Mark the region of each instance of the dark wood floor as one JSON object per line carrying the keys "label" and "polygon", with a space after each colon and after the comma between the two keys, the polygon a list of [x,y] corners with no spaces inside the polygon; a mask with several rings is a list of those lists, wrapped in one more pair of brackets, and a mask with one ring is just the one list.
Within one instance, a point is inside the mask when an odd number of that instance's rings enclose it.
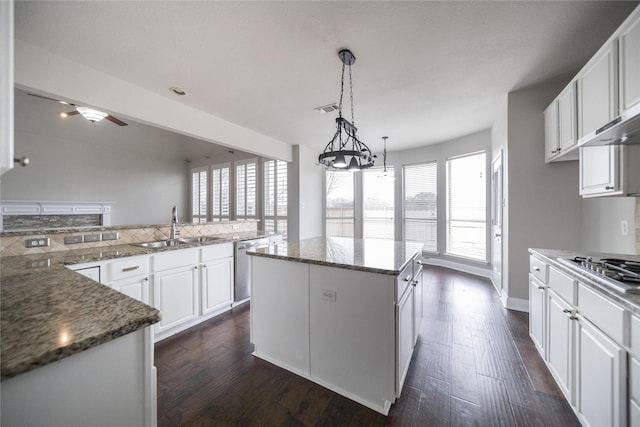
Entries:
{"label": "dark wood floor", "polygon": [[528,335],[527,314],[504,310],[491,284],[486,280],[442,268],[429,267],[425,272],[425,315],[420,337],[401,397],[393,406],[387,417],[275,366],[253,357],[249,337],[249,309],[246,305],[181,333],[156,345],[155,361],[158,371],[158,426],[510,426],[580,426],[537,353]]}

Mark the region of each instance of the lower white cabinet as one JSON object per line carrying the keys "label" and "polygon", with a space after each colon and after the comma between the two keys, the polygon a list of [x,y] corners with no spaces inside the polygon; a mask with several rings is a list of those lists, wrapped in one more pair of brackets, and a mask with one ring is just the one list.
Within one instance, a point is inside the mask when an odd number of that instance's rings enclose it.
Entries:
{"label": "lower white cabinet", "polygon": [[217,245],[214,247],[201,249],[201,260],[202,260],[200,277],[201,283],[201,314],[205,315],[213,313],[225,308],[229,308],[233,302],[234,265],[233,250],[232,244]]}
{"label": "lower white cabinet", "polygon": [[546,286],[537,280],[533,275],[529,275],[529,333],[539,353],[545,355],[546,344],[545,343],[546,291],[545,292]]}
{"label": "lower white cabinet", "polygon": [[572,384],[574,363],[573,352],[574,330],[574,319],[572,307],[554,292],[550,289],[547,294],[547,307],[548,311],[547,328],[547,364],[558,385],[570,403],[574,404],[573,388]]}
{"label": "lower white cabinet", "polygon": [[398,381],[396,385],[397,395],[400,395],[409,367],[412,356],[414,345],[413,318],[414,318],[414,290],[413,286],[408,286],[404,294],[401,298],[396,307],[397,325],[398,329],[397,338],[398,357],[397,374],[396,379]]}
{"label": "lower white cabinet", "polygon": [[584,318],[580,318],[577,328],[576,363],[576,408],[583,425],[592,427],[627,426],[626,405],[626,382],[627,352]]}
{"label": "lower white cabinet", "polygon": [[128,296],[146,304],[150,304],[149,281],[149,275],[138,276],[111,282],[108,285],[112,288]]}
{"label": "lower white cabinet", "polygon": [[199,314],[198,297],[198,265],[187,266],[164,271],[154,274],[153,285],[153,297],[154,307],[160,310],[162,317],[160,322],[156,324],[156,333],[160,334],[169,330],[176,328],[197,318]]}
{"label": "lower white cabinet", "polygon": [[423,317],[423,300],[424,288],[422,267],[422,263],[421,259],[416,259],[414,262],[413,283],[414,287],[413,296],[413,308],[414,314],[413,319],[413,345],[416,346],[419,335]]}

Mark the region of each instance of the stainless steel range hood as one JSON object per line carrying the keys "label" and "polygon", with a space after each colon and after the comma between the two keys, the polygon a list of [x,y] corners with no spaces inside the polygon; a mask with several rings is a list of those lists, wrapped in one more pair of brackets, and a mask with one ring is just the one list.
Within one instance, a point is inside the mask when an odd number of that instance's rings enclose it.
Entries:
{"label": "stainless steel range hood", "polygon": [[579,147],[615,145],[623,145],[640,144],[640,102],[624,112],[611,122],[593,132],[579,139],[578,143]]}

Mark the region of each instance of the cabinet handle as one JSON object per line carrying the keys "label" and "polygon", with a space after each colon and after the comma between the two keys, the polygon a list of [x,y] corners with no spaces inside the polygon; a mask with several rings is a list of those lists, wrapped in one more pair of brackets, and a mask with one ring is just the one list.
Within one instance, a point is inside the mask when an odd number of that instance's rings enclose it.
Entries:
{"label": "cabinet handle", "polygon": [[122,269],[122,272],[127,272],[136,270],[140,268],[139,266],[134,266],[130,267],[127,267]]}
{"label": "cabinet handle", "polygon": [[540,268],[538,267],[534,267],[533,269],[538,272],[540,271]]}
{"label": "cabinet handle", "polygon": [[194,265],[194,269],[198,269],[198,268],[197,264],[195,267]]}
{"label": "cabinet handle", "polygon": [[537,289],[541,290],[545,289],[545,286],[538,286]]}
{"label": "cabinet handle", "polygon": [[605,190],[612,190],[616,187],[613,186],[605,186]]}
{"label": "cabinet handle", "polygon": [[411,276],[410,275],[406,276],[403,280],[403,281],[408,282],[411,280]]}
{"label": "cabinet handle", "polygon": [[207,268],[207,267],[204,263],[202,266],[203,268]]}
{"label": "cabinet handle", "polygon": [[416,280],[412,280],[414,281],[411,281],[412,286],[416,287],[418,283],[418,281]]}
{"label": "cabinet handle", "polygon": [[415,262],[419,265],[422,265],[423,264],[422,260],[418,260]]}
{"label": "cabinet handle", "polygon": [[563,313],[570,313],[573,311],[570,309],[565,309],[564,308]]}
{"label": "cabinet handle", "polygon": [[144,281],[149,281],[149,279],[150,278],[146,277],[145,276]]}
{"label": "cabinet handle", "polygon": [[570,320],[579,320],[578,317],[572,315],[572,316],[569,317]]}

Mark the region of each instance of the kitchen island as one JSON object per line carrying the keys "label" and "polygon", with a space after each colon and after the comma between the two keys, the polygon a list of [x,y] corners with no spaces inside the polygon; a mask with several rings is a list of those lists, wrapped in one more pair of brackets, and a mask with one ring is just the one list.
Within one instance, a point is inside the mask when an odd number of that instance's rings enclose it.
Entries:
{"label": "kitchen island", "polygon": [[391,406],[400,395],[418,333],[422,315],[421,244],[379,239],[358,239],[331,237],[310,239],[297,242],[284,242],[277,245],[252,251],[251,341],[255,346],[254,355],[315,382],[387,416]]}

